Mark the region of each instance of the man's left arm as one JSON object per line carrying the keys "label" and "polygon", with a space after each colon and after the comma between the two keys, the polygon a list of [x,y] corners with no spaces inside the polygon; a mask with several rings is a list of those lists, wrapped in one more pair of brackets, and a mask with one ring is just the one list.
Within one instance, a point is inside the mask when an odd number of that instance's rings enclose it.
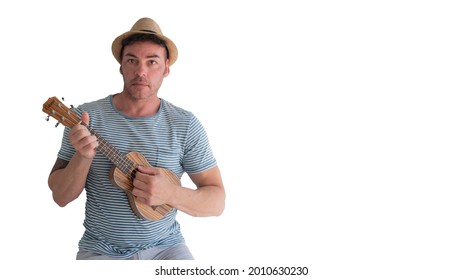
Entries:
{"label": "man's left arm", "polygon": [[192,181],[196,186],[195,190],[172,182],[167,175],[158,168],[150,166],[139,166],[133,182],[134,188],[132,191],[133,195],[148,205],[155,205],[168,204],[175,208],[192,216],[204,217],[211,216],[219,216],[223,212],[225,205],[225,191],[218,165],[199,173],[189,174]]}
{"label": "man's left arm", "polygon": [[188,174],[194,184],[196,185],[197,189],[192,189],[184,187],[178,188],[172,200],[172,206],[183,212],[184,212],[192,216],[202,217],[213,216],[217,216],[221,215],[225,207],[225,192],[220,171],[217,165],[213,168],[194,174]]}

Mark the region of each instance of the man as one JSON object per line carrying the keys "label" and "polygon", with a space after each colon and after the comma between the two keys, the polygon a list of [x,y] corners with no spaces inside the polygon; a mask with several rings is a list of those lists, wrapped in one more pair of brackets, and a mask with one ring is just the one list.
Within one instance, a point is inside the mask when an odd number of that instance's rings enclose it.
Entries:
{"label": "man", "polygon": [[[193,114],[158,97],[158,92],[164,78],[168,76],[172,65],[176,61],[178,53],[175,44],[163,34],[156,22],[149,18],[140,18],[130,30],[117,37],[112,44],[112,52],[119,64],[124,83],[122,92],[91,102],[80,105],[75,111],[81,116],[81,123],[64,131],[62,145],[48,181],[55,202],[62,207],[75,200],[85,188],[87,198],[84,225],[85,231],[79,243],[78,259],[193,259],[181,233],[176,217],[177,209],[193,216],[219,216],[225,208],[225,193],[221,175],[203,127]],[[103,138],[123,153],[136,151],[142,154],[149,163],[137,166],[133,173],[133,191],[127,192],[111,184],[111,161],[98,150]],[[160,205],[168,205],[174,208],[158,220],[145,219],[136,214],[130,201],[130,196],[135,201],[152,209]],[[168,173],[161,170],[168,170],[179,178],[186,172],[196,186],[195,189],[182,186],[169,178]]]}

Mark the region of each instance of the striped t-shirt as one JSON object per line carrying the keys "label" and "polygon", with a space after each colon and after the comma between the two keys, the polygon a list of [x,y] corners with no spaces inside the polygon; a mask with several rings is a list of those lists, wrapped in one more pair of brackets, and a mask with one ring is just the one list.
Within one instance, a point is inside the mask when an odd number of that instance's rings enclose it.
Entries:
{"label": "striped t-shirt", "polygon": [[[198,173],[214,167],[216,163],[205,130],[197,118],[190,112],[180,108],[162,99],[159,111],[154,116],[135,118],[126,116],[116,109],[112,102],[112,94],[105,98],[92,102],[80,105],[76,110],[79,117],[84,110],[90,114],[90,126],[98,135],[123,153],[134,151],[140,152],[152,166],[166,168],[173,172],[180,178],[185,173]],[[141,250],[158,246],[170,246],[184,242],[176,216],[177,209],[172,210],[159,221],[150,221],[138,218],[131,209],[126,193],[111,184],[108,176],[113,165],[105,156],[98,151],[92,163],[85,186],[86,194],[85,218],[84,223],[85,231],[79,243],[79,249],[92,251],[114,257],[127,258]],[[57,156],[65,161],[70,161],[75,152],[68,139],[69,128],[65,128],[61,148]]]}

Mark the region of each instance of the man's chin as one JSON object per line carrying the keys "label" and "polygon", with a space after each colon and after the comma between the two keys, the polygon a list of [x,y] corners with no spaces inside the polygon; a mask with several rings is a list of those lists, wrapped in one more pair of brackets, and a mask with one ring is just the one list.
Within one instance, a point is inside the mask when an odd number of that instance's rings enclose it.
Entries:
{"label": "man's chin", "polygon": [[138,100],[148,99],[154,96],[155,94],[147,90],[131,90],[129,93],[129,94],[131,97],[132,98]]}

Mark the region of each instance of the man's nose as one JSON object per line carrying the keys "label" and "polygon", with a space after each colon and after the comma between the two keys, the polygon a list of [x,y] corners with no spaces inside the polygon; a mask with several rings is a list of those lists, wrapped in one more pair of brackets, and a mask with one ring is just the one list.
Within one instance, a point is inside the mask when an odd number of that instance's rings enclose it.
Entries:
{"label": "man's nose", "polygon": [[144,77],[146,76],[146,73],[147,67],[140,63],[141,64],[138,64],[135,70],[135,73],[137,76]]}

